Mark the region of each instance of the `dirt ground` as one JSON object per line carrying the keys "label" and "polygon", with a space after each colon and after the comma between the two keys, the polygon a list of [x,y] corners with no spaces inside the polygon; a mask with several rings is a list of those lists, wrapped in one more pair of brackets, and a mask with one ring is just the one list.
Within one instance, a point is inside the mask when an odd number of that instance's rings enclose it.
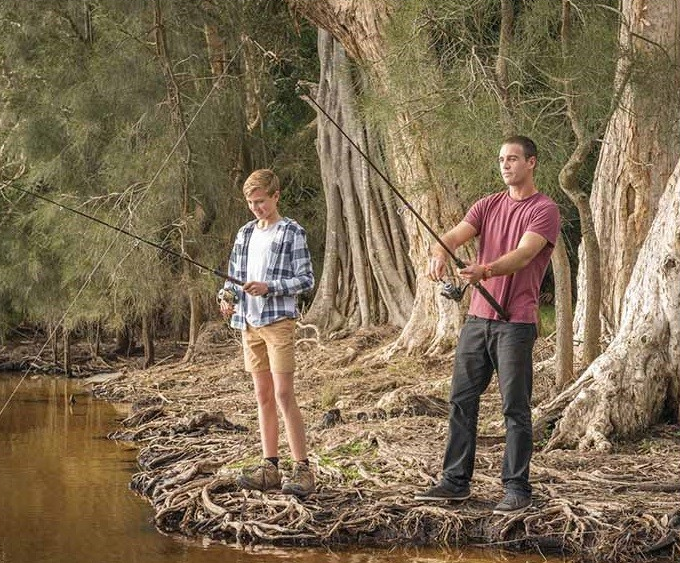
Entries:
{"label": "dirt ground", "polygon": [[[110,438],[135,442],[139,447],[139,469],[130,486],[154,506],[156,526],[163,532],[243,544],[362,546],[407,545],[484,546],[546,554],[560,551],[575,561],[607,562],[680,560],[680,425],[657,425],[635,443],[618,443],[612,453],[543,450],[537,441],[532,462],[533,507],[513,517],[492,516],[491,509],[502,496],[500,473],[504,444],[499,395],[494,382],[482,398],[476,466],[471,499],[457,504],[429,504],[413,501],[413,495],[438,479],[447,431],[448,396],[452,358],[428,359],[402,356],[383,361],[379,351],[397,335],[388,329],[356,332],[343,338],[320,341],[313,336],[299,339],[296,393],[306,422],[311,463],[317,477],[317,492],[302,500],[280,494],[238,491],[234,479],[242,466],[257,463],[260,454],[256,407],[249,375],[243,371],[240,343],[233,331],[216,322],[202,332],[196,360],[191,364],[180,363],[183,350],[166,343],[158,346],[156,366],[147,370],[136,369],[137,360],[81,359],[77,373],[109,372],[112,376],[104,383],[90,383],[95,395],[128,406],[130,414]],[[540,340],[536,346],[535,404],[549,396],[552,382],[550,342]],[[27,360],[26,349],[18,346],[0,351],[0,362]],[[284,432],[281,427],[282,469],[290,469]]]}

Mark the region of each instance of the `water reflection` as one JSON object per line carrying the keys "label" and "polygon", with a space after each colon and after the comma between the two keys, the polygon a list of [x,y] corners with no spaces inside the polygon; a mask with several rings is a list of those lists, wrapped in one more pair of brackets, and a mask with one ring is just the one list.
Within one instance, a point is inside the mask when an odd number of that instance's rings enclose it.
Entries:
{"label": "water reflection", "polygon": [[[429,550],[362,551],[334,553],[322,550],[239,549],[221,545],[209,545],[163,536],[153,527],[151,509],[147,503],[133,494],[127,486],[135,469],[136,450],[128,444],[109,441],[104,437],[122,417],[111,404],[94,400],[78,383],[61,378],[29,377],[21,383],[9,405],[0,417],[0,563],[89,563],[93,562],[156,563],[336,563],[420,563],[514,561],[546,561],[542,558],[504,556],[491,552],[483,553]],[[19,378],[0,373],[0,408],[17,386]]]}

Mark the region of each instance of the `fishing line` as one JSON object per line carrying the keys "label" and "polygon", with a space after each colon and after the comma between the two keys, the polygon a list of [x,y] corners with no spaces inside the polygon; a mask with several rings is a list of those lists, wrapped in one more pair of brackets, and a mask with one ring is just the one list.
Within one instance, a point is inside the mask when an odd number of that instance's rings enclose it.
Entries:
{"label": "fishing line", "polygon": [[[53,201],[45,197],[18,187],[9,182],[5,184],[2,189],[8,186],[41,198],[60,207],[67,209],[114,229],[117,233],[102,254],[99,260],[95,265],[54,328],[39,351],[36,357],[40,357],[50,340],[55,336],[57,329],[62,323],[101,265],[104,259],[117,240],[120,232],[177,256],[230,281],[241,284],[237,280],[231,279],[223,273],[198,263],[185,256],[145,240],[119,227],[114,226]],[[179,146],[208,100],[226,75],[229,68],[243,47],[243,42],[241,42],[230,60],[225,66],[224,71],[215,81],[212,87],[199,106],[193,116],[152,178],[139,199],[132,208],[132,212],[142,203],[150,189],[162,172],[172,156]],[[0,410],[0,418],[30,371],[29,366]]]}
{"label": "fishing line", "polygon": [[[450,255],[457,267],[461,269],[467,266],[443,241],[419,213],[385,175],[343,129],[309,93],[303,90],[302,85],[298,83],[297,88],[298,93],[303,96],[313,104],[336,128],[351,145],[365,160],[381,178],[392,191],[413,214],[420,223],[430,234],[446,251]],[[498,314],[502,320],[508,320],[509,316],[488,291],[480,282],[475,282],[473,285]]]}
{"label": "fishing line", "polygon": [[236,279],[221,271],[204,265],[185,255],[137,235],[121,227],[118,227],[91,215],[65,205],[34,191],[9,184],[10,187],[39,199],[46,201],[61,208],[100,224],[114,230],[169,254],[186,261],[204,270],[206,270],[226,280],[238,285],[244,285],[241,281]]}

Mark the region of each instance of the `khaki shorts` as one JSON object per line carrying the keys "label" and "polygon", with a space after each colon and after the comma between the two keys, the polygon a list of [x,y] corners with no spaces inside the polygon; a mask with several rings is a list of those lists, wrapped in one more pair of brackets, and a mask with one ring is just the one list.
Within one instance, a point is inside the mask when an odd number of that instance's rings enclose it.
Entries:
{"label": "khaki shorts", "polygon": [[246,329],[242,333],[242,337],[244,354],[245,370],[252,373],[268,371],[279,374],[295,372],[295,319],[284,319],[262,327],[254,327],[246,324]]}

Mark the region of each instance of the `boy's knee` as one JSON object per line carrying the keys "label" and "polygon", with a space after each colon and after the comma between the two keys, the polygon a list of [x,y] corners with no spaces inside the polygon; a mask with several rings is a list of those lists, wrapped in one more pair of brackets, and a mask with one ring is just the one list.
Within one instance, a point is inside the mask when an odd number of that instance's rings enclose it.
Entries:
{"label": "boy's knee", "polygon": [[257,403],[261,406],[265,406],[269,405],[274,402],[275,396],[272,387],[264,387],[260,388],[255,388],[255,395]]}
{"label": "boy's knee", "polygon": [[295,407],[296,401],[294,393],[292,389],[287,388],[283,389],[277,389],[275,393],[276,401],[278,406],[284,411]]}

